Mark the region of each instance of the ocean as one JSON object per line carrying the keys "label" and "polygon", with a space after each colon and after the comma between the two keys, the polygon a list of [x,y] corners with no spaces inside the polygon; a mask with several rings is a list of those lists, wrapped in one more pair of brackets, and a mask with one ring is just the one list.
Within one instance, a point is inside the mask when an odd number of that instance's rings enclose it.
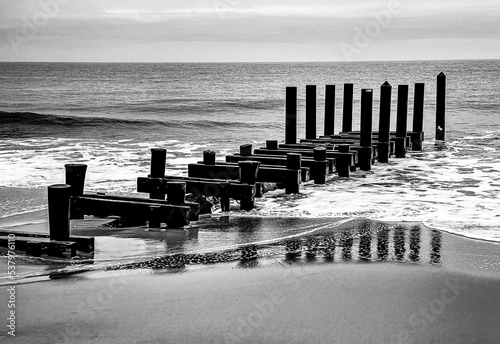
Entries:
{"label": "ocean", "polygon": [[[240,144],[251,143],[256,147],[263,146],[265,139],[284,140],[285,86],[298,86],[299,138],[304,137],[305,85],[318,85],[318,134],[323,131],[324,89],[325,84],[337,84],[335,132],[340,131],[343,83],[354,83],[354,128],[359,128],[360,94],[362,88],[374,88],[374,130],[377,130],[380,87],[386,80],[393,86],[392,129],[395,125],[397,84],[410,84],[408,127],[411,131],[414,82],[426,83],[424,125],[426,137],[422,153],[409,151],[405,159],[392,158],[389,164],[376,164],[370,172],[357,171],[348,179],[330,176],[326,185],[303,185],[301,195],[285,195],[281,192],[274,192],[259,200],[251,214],[258,217],[331,217],[366,218],[377,221],[420,222],[429,227],[475,238],[500,241],[500,60],[470,60],[466,61],[277,63],[13,63],[0,63],[0,187],[22,188],[19,199],[0,199],[0,218],[46,208],[44,198],[32,196],[43,194],[48,185],[64,182],[64,163],[88,163],[86,191],[135,192],[137,177],[149,174],[150,148],[167,148],[167,175],[184,175],[187,171],[187,164],[201,160],[203,149],[215,150],[219,158],[237,150]],[[434,142],[436,77],[442,71],[447,75],[447,137],[445,143]]]}

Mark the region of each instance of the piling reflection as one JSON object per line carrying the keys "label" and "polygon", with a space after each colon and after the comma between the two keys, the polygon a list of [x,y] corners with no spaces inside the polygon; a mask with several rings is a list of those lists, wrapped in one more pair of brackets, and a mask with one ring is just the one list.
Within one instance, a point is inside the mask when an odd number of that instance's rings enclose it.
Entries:
{"label": "piling reflection", "polygon": [[241,248],[240,255],[240,260],[238,266],[238,267],[243,268],[253,268],[259,266],[258,253],[258,247],[255,245],[251,245]]}
{"label": "piling reflection", "polygon": [[359,253],[358,253],[360,261],[369,261],[371,258],[371,239],[372,241],[371,232],[371,227],[369,222],[364,222],[360,227],[358,231],[359,239],[360,237],[359,248]]}
{"label": "piling reflection", "polygon": [[305,239],[306,253],[306,258],[309,263],[315,262],[319,246],[319,238],[315,237],[309,237]]}
{"label": "piling reflection", "polygon": [[352,259],[352,254],[353,238],[352,231],[348,229],[341,232],[339,240],[339,244],[342,248],[342,258],[344,261],[348,261]]}
{"label": "piling reflection", "polygon": [[441,256],[442,240],[442,236],[441,232],[435,230],[431,230],[431,245],[430,262],[433,264],[441,264]]}
{"label": "piling reflection", "polygon": [[335,253],[336,239],[334,235],[329,235],[331,236],[326,236],[323,238],[324,250],[324,260],[328,262],[333,262],[334,260]]}
{"label": "piling reflection", "polygon": [[388,257],[389,249],[389,230],[387,226],[388,225],[382,225],[378,228],[377,233],[377,259],[381,261],[387,261]]}
{"label": "piling reflection", "polygon": [[395,259],[398,261],[403,261],[404,259],[405,254],[406,250],[405,245],[405,234],[404,227],[400,226],[396,226],[394,230],[394,249]]}
{"label": "piling reflection", "polygon": [[415,262],[419,262],[420,260],[420,239],[421,231],[420,226],[413,226],[410,230],[410,248],[409,257],[410,261]]}
{"label": "piling reflection", "polygon": [[292,263],[296,262],[300,259],[302,252],[301,253],[302,245],[301,240],[296,238],[288,240],[285,243],[285,261],[288,263]]}

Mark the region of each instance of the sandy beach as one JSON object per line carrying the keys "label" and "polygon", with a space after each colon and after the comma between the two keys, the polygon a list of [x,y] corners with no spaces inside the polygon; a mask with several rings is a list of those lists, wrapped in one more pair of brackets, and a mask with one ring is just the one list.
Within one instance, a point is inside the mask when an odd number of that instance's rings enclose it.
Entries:
{"label": "sandy beach", "polygon": [[[115,267],[110,270],[96,260],[92,270],[70,270],[77,267],[43,257],[39,261],[19,258],[19,272],[28,276],[41,271],[39,278],[20,278],[16,287],[16,339],[7,334],[7,326],[0,335],[2,342],[46,343],[383,343],[497,343],[500,333],[498,324],[500,304],[499,244],[465,238],[412,225],[393,228],[384,235],[374,231],[367,241],[358,236],[360,228],[379,226],[362,219],[343,222],[338,219],[312,218],[308,219],[239,217],[228,217],[223,219],[205,219],[195,237],[179,239],[179,233],[149,233],[140,228],[130,228],[119,231],[76,223],[73,227],[78,234],[98,235],[96,257],[115,258]],[[148,252],[155,253],[161,243],[180,246],[185,251],[205,251],[197,256],[189,253],[186,265],[174,267],[167,258],[138,258]],[[213,244],[235,247],[249,240],[266,242],[256,248],[257,259],[243,260],[243,251],[219,250]],[[296,227],[289,235],[303,248],[292,254],[289,246],[270,238],[292,226]],[[338,237],[334,255],[328,256],[324,248],[310,249],[314,240],[324,240],[326,234]],[[8,290],[0,293],[0,305],[8,304]],[[32,220],[43,226],[43,220],[34,212]],[[27,223],[30,216],[24,215],[23,221],[12,219],[10,223]],[[7,319],[9,309],[3,306],[0,313]],[[354,234],[352,242],[342,237],[348,232]],[[6,259],[1,259],[1,268],[6,271]],[[129,238],[142,230],[142,238]],[[9,282],[3,279],[2,288],[7,290]],[[136,259],[134,264],[121,264],[132,258]],[[51,273],[60,268],[65,273]]]}
{"label": "sandy beach", "polygon": [[183,274],[163,274],[104,272],[18,286],[18,329],[15,341],[27,343],[337,343],[497,343],[500,333],[498,324],[500,304],[500,276],[477,272],[466,273],[454,270],[389,263],[379,264],[356,264],[285,266],[277,263],[269,268],[236,269],[222,265]]}

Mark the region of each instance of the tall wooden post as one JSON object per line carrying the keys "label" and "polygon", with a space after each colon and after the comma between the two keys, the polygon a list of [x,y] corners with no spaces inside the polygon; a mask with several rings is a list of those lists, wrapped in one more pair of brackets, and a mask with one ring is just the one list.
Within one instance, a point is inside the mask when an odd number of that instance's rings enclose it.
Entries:
{"label": "tall wooden post", "polygon": [[[71,186],[71,196],[82,196],[84,191],[85,178],[87,169],[87,165],[83,164],[65,164],[65,183]],[[84,219],[84,214],[79,211],[75,209],[70,209],[70,219]]]}
{"label": "tall wooden post", "polygon": [[412,151],[421,151],[422,149],[423,133],[424,107],[425,87],[425,83],[415,83],[414,101],[413,114],[413,118]]}
{"label": "tall wooden post", "polygon": [[60,241],[68,240],[70,235],[70,200],[72,187],[67,184],[56,184],[48,187],[48,207],[49,227],[50,239],[53,240],[62,240]]}
{"label": "tall wooden post", "polygon": [[353,83],[345,83],[344,86],[343,110],[342,132],[352,132],[352,125],[353,103]]}
{"label": "tall wooden post", "polygon": [[[251,184],[255,185],[256,183],[258,170],[261,162],[255,161],[241,161],[238,163],[239,167],[239,178],[241,183]],[[253,197],[250,199],[240,201],[240,206],[241,210],[246,210],[246,211],[254,209],[254,199]]]}
{"label": "tall wooden post", "polygon": [[[297,170],[301,170],[301,155],[296,153],[287,153],[287,157],[286,168],[288,169]],[[285,193],[288,194],[299,193],[299,188],[300,180],[287,180],[285,183]]]}
{"label": "tall wooden post", "polygon": [[315,139],[316,137],[316,85],[306,85],[306,118],[305,123],[306,139]]}
{"label": "tall wooden post", "polygon": [[[185,205],[186,182],[170,181],[167,184],[167,203],[174,205]],[[174,210],[171,217],[169,222],[167,223],[167,227],[172,228],[183,228],[187,221],[182,212],[178,212],[178,213]]]}
{"label": "tall wooden post", "polygon": [[435,139],[441,141],[445,141],[445,121],[446,87],[446,76],[442,71],[437,77],[437,86],[436,109],[436,134]]}
{"label": "tall wooden post", "polygon": [[[153,148],[151,151],[151,161],[150,178],[161,178],[165,177],[166,157],[167,152],[166,149],[157,148]],[[166,195],[162,192],[155,192],[150,194],[150,199],[159,199],[164,200]]]}
{"label": "tall wooden post", "polygon": [[408,85],[398,85],[397,108],[396,129],[395,152],[395,157],[402,158],[406,156],[406,148],[407,126],[407,120],[408,98]]}
{"label": "tall wooden post", "polygon": [[286,87],[286,95],[285,118],[285,144],[295,144],[297,141],[297,87]]}
{"label": "tall wooden post", "polygon": [[363,89],[361,92],[361,109],[360,132],[360,146],[361,146],[358,150],[358,159],[359,165],[361,170],[367,171],[371,170],[372,156],[372,119],[373,97],[373,89]]}
{"label": "tall wooden post", "polygon": [[379,141],[377,146],[378,150],[378,162],[383,163],[388,163],[390,154],[390,129],[391,107],[391,102],[392,86],[386,81],[381,87],[380,105],[379,122]]}
{"label": "tall wooden post", "polygon": [[325,106],[324,129],[324,135],[327,136],[335,134],[334,128],[335,112],[335,85],[326,85],[325,90]]}

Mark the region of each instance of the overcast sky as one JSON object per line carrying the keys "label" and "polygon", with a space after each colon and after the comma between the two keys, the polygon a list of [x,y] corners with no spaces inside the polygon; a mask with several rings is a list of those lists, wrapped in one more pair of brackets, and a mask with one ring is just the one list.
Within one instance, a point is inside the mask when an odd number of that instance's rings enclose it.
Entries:
{"label": "overcast sky", "polygon": [[500,59],[500,1],[495,0],[292,0],[48,0],[0,0],[0,61],[142,61],[146,62],[261,61],[310,61],[464,59],[475,58]]}

